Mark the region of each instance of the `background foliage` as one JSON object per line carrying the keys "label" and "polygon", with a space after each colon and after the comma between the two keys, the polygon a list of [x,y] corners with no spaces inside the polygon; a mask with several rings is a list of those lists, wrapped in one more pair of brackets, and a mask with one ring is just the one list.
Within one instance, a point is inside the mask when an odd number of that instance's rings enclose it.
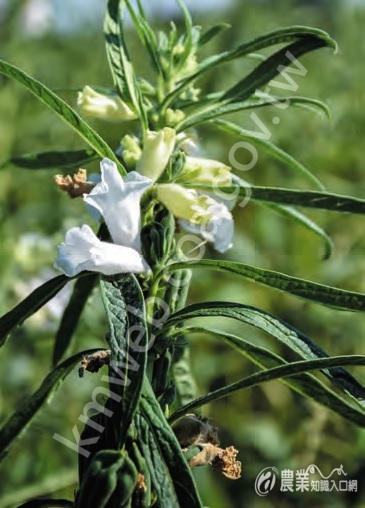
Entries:
{"label": "background foliage", "polygon": [[[364,462],[365,442],[364,431],[294,393],[281,382],[272,382],[216,402],[205,409],[221,430],[221,442],[239,447],[244,473],[240,481],[230,482],[203,468],[195,472],[204,503],[214,508],[289,506],[365,506]],[[300,80],[299,93],[327,101],[333,114],[331,122],[299,109],[291,109],[280,115],[281,123],[273,128],[273,140],[320,176],[329,191],[363,198],[362,143],[365,104],[362,32],[365,10],[351,7],[345,2],[280,1],[236,2],[229,11],[194,15],[194,22],[206,27],[214,22],[229,21],[233,27],[213,43],[218,51],[281,26],[300,24],[321,27],[339,42],[340,52],[335,56],[328,50],[303,58],[308,64],[308,75]],[[35,173],[8,169],[1,172],[0,201],[0,274],[2,285],[0,296],[0,314],[9,309],[44,280],[52,276],[51,268],[57,246],[66,228],[90,221],[81,203],[68,201],[52,184],[50,171]],[[323,247],[314,236],[287,220],[256,205],[235,211],[237,232],[231,258],[343,288],[365,292],[364,230],[362,217],[320,212],[309,212],[334,238],[335,252],[331,260],[323,261]],[[80,380],[75,372],[57,393],[52,404],[35,419],[25,435],[13,446],[1,469],[2,507],[13,506],[25,498],[57,489],[70,498],[77,477],[75,453],[51,439],[54,431],[71,438],[71,430],[98,377],[90,375]],[[23,2],[11,2],[12,12],[4,12],[0,21],[0,40],[3,58],[17,65],[53,88],[76,88],[86,83],[103,86],[111,84],[106,64],[100,18],[96,25],[90,23],[77,32],[57,33],[50,31],[39,37],[31,37],[22,30]],[[364,321],[361,315],[334,311],[240,281],[229,275],[195,271],[195,281],[188,301],[230,300],[258,306],[297,326],[331,354],[364,354]],[[32,392],[49,370],[53,335],[67,295],[63,295],[28,321],[2,351],[0,358],[1,422]],[[18,153],[81,146],[77,137],[23,89],[0,77],[0,118],[1,160]],[[273,465],[279,468],[304,468],[314,462],[326,473],[342,464],[350,479],[358,479],[359,494],[318,494],[318,499],[306,493],[258,499],[253,490],[254,478],[265,466]],[[198,384],[203,394],[251,373],[255,370],[232,350],[212,338],[200,336],[192,342],[192,362]],[[101,346],[106,324],[102,307],[94,295],[79,327],[73,351]],[[247,177],[256,184],[302,186],[287,169],[261,152],[259,162]],[[210,157],[227,162],[230,142],[224,135],[213,135],[211,130],[203,130],[200,141]],[[243,74],[240,62],[228,74],[224,67],[214,72],[214,86],[232,83]],[[268,339],[252,329],[242,330],[242,325],[227,323],[227,329],[264,344]],[[113,128],[94,122],[98,131],[113,138]],[[74,104],[76,93],[64,92],[63,97]],[[365,376],[360,367],[352,370],[365,383]],[[259,114],[269,122],[273,112],[266,111]],[[242,112],[241,119],[247,117],[247,128],[252,128],[248,114]],[[138,56],[139,46],[132,42],[132,49]]]}

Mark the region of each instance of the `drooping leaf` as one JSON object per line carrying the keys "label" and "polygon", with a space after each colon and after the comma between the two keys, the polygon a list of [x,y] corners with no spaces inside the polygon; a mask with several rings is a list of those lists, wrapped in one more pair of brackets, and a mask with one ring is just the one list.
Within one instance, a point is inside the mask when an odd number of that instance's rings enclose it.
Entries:
{"label": "drooping leaf", "polygon": [[[219,191],[226,193],[232,196],[242,197],[245,200],[249,199],[274,203],[333,211],[342,213],[365,214],[365,199],[358,198],[340,195],[322,191],[297,190],[273,187],[255,186],[246,183],[238,184],[236,185],[219,187]],[[184,184],[185,187],[192,187],[204,191],[211,191],[213,187],[204,185],[192,184]]]}
{"label": "drooping leaf", "polygon": [[266,207],[276,212],[293,220],[310,231],[315,234],[323,240],[325,248],[325,252],[323,258],[325,261],[331,257],[333,250],[333,242],[329,235],[317,224],[308,217],[294,208],[289,206],[274,204],[265,203]]}
{"label": "drooping leaf", "polygon": [[120,402],[109,398],[110,408],[114,412],[113,421],[117,438],[116,446],[120,447],[124,442],[128,430],[138,405],[141,392],[144,374],[146,367],[149,343],[143,294],[137,280],[133,274],[126,274],[120,276],[101,280],[102,296],[109,323],[109,340],[111,352],[111,357],[109,373],[110,390],[120,396]]}
{"label": "drooping leaf", "polygon": [[59,292],[71,279],[63,275],[59,275],[40,286],[9,312],[0,317],[0,347],[4,344],[8,335],[13,329],[21,324],[29,317],[36,312]]}
{"label": "drooping leaf", "polygon": [[[254,374],[236,382],[202,396],[196,399],[192,402],[181,408],[171,416],[171,422],[183,415],[203,405],[231,394],[241,389],[256,386],[264,382],[284,377],[298,375],[313,370],[346,365],[365,365],[365,356],[357,355],[342,356],[319,359],[308,361],[299,361],[265,370]],[[365,412],[356,411],[356,422],[363,427],[365,426]]]}
{"label": "drooping leaf", "polygon": [[316,185],[319,189],[324,190],[324,186],[317,177],[311,171],[289,154],[265,138],[270,134],[264,134],[260,135],[260,133],[242,128],[234,123],[219,119],[214,120],[212,120],[212,124],[222,130],[242,139],[247,139],[251,141],[256,145],[263,148],[268,154],[286,165]]}
{"label": "drooping leaf", "polygon": [[181,448],[173,432],[167,422],[147,380],[145,380],[139,411],[136,416],[137,433],[144,457],[150,470],[152,483],[157,493],[161,508],[178,508],[182,506],[197,508],[202,506],[191,471],[182,453]]}
{"label": "drooping leaf", "polygon": [[61,151],[51,151],[27,154],[17,157],[13,157],[3,162],[0,166],[2,168],[8,166],[31,170],[50,169],[56,169],[62,171],[72,171],[98,158],[98,156],[94,150],[90,149],[85,149],[83,150]]}
{"label": "drooping leaf", "polygon": [[[183,322],[188,319],[207,317],[225,317],[237,320],[255,327],[267,333],[284,344],[303,360],[311,360],[328,357],[328,354],[318,345],[301,332],[291,325],[280,319],[260,309],[244,304],[229,302],[206,302],[191,305],[173,314],[166,322],[162,332],[170,327]],[[365,388],[347,371],[339,367],[335,367],[325,371],[324,374],[342,389],[347,391],[356,398],[361,399],[365,399]]]}
{"label": "drooping leaf", "polygon": [[[364,426],[365,422],[365,408],[359,405],[357,400],[348,395],[348,399],[341,397],[327,386],[322,383],[317,377],[308,372],[283,378],[282,381],[297,392],[313,399],[318,403],[326,407],[339,414],[343,417],[359,425]],[[186,327],[184,330],[184,336],[191,334],[205,334],[216,337],[235,349],[238,352],[263,369],[268,369],[284,365],[290,365],[283,358],[263,347],[257,346],[235,335],[223,331],[205,327]],[[184,411],[179,409],[169,420],[171,422],[183,415]]]}
{"label": "drooping leaf", "polygon": [[197,261],[195,260],[172,263],[168,269],[173,271],[185,268],[191,269],[204,267],[215,270],[230,273],[244,277],[257,283],[272,287],[281,291],[295,295],[295,296],[341,310],[358,311],[365,311],[365,294],[340,289],[324,285],[271,270],[267,270],[242,263],[220,260],[201,259]]}
{"label": "drooping leaf", "polygon": [[55,365],[61,360],[69,345],[87,301],[91,294],[98,279],[99,275],[94,273],[87,277],[83,277],[77,280],[74,287],[73,292],[62,316],[55,340],[53,355],[53,365]]}
{"label": "drooping leaf", "polygon": [[48,88],[40,82],[36,80],[15,66],[0,59],[0,72],[18,82],[24,86],[53,111],[82,137],[101,158],[107,157],[116,163],[122,175],[126,173],[123,167],[111,149],[106,143],[79,115],[64,101]]}
{"label": "drooping leaf", "polygon": [[38,389],[35,393],[22,402],[22,404],[4,424],[0,430],[0,457],[2,458],[14,440],[27,426],[38,411],[49,401],[51,396],[59,385],[72,371],[77,364],[86,356],[101,350],[99,349],[93,349],[81,352],[69,358],[60,364],[47,375]]}

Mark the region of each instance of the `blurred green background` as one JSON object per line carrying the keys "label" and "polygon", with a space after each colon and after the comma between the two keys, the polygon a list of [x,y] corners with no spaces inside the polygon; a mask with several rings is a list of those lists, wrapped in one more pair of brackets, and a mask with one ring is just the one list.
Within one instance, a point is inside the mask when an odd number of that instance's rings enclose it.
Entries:
{"label": "blurred green background", "polygon": [[[221,430],[221,441],[224,446],[235,445],[243,465],[243,477],[234,483],[205,468],[195,472],[205,505],[212,508],[327,507],[365,507],[365,431],[294,393],[281,382],[272,382],[209,405],[204,410]],[[338,55],[324,49],[302,59],[308,70],[307,76],[298,79],[299,93],[323,100],[331,107],[332,121],[299,109],[290,109],[280,113],[281,123],[272,129],[272,140],[310,168],[324,183],[330,191],[364,198],[363,139],[365,128],[365,47],[363,39],[365,8],[347,1],[237,0],[221,7],[192,9],[195,23],[207,28],[214,22],[228,21],[233,27],[209,46],[209,51],[219,51],[281,26],[296,24],[315,26],[326,30],[340,43]],[[1,57],[15,64],[60,93],[70,104],[75,104],[76,92],[63,90],[89,85],[111,86],[111,80],[106,62],[101,27],[103,2],[95,3],[95,16],[88,2],[55,2],[58,29],[35,15],[37,5],[49,6],[46,1],[12,1],[0,3],[0,37]],[[30,172],[6,167],[0,170],[0,274],[1,278],[0,313],[6,312],[42,282],[54,276],[53,264],[57,244],[62,240],[66,228],[91,222],[81,202],[68,200],[53,184],[53,172]],[[323,261],[323,246],[315,236],[264,207],[251,204],[235,212],[236,226],[235,247],[228,253],[229,258],[356,291],[365,291],[365,239],[363,218],[323,212],[308,213],[334,238],[335,252],[330,260]],[[71,499],[77,476],[77,458],[74,452],[52,439],[53,432],[57,432],[72,440],[72,429],[99,376],[91,374],[80,381],[75,371],[12,448],[0,469],[0,508],[11,507],[31,496],[55,491]],[[286,320],[300,329],[332,354],[365,354],[364,321],[360,315],[337,312],[237,280],[233,277],[195,271],[189,301],[216,300],[233,300],[257,306]],[[50,367],[54,334],[69,292],[68,288],[15,332],[0,354],[0,421],[4,421],[38,386]],[[83,147],[81,140],[32,96],[16,84],[0,76],[0,161],[12,155],[44,150]],[[255,476],[265,467],[302,469],[314,462],[325,475],[342,464],[350,479],[358,479],[358,493],[272,493],[264,499],[254,493]],[[191,344],[191,358],[200,394],[254,372],[255,368],[233,351],[209,337],[193,337]],[[96,293],[89,303],[70,352],[101,345],[106,325],[99,297]],[[244,177],[255,184],[306,188],[306,184],[287,169],[260,151],[259,163]],[[204,153],[226,162],[233,139],[204,128],[198,134]],[[204,85],[211,90],[226,87],[239,78],[249,66],[239,63],[218,69]],[[284,354],[273,341],[255,331],[227,321],[225,328]],[[114,145],[124,133],[118,127],[92,121],[93,126]],[[145,70],[146,60],[133,33],[128,33],[128,40],[139,69]],[[157,14],[174,12],[172,0],[155,12],[155,28],[167,27],[167,21]],[[239,115],[241,126],[250,129],[254,128],[248,112]],[[269,124],[273,110],[260,111],[260,118]],[[359,368],[352,371],[365,383],[365,373]],[[212,250],[206,256],[216,256]]]}

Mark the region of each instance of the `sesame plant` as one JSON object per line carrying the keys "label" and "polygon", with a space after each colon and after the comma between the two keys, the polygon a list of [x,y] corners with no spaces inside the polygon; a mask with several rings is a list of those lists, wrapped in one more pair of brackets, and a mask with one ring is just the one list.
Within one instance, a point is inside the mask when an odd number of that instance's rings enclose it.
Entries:
{"label": "sesame plant", "polygon": [[[182,34],[172,22],[166,32],[153,32],[140,1],[109,0],[104,23],[106,51],[113,82],[113,89],[85,86],[79,89],[76,108],[68,104],[49,88],[10,63],[0,60],[0,72],[24,86],[74,130],[86,146],[77,150],[51,151],[14,156],[7,164],[28,170],[47,169],[61,171],[54,179],[58,187],[72,198],[83,199],[95,227],[81,224],[66,231],[64,242],[58,246],[55,266],[61,274],[46,282],[0,318],[0,345],[11,339],[11,332],[48,302],[68,283],[74,286],[55,337],[51,369],[36,392],[11,415],[0,430],[0,453],[2,457],[68,375],[78,369],[80,377],[101,370],[109,391],[104,401],[94,401],[78,443],[79,482],[73,499],[33,499],[21,506],[120,507],[202,507],[192,472],[195,467],[211,467],[229,479],[239,479],[242,469],[233,443],[220,444],[217,427],[201,412],[205,404],[279,377],[294,390],[361,427],[365,426],[365,387],[344,367],[365,364],[365,355],[333,356],[289,323],[262,310],[242,303],[213,301],[185,305],[190,285],[198,282],[193,275],[196,268],[236,275],[247,287],[251,281],[333,309],[357,312],[365,310],[365,295],[325,285],[244,263],[240,252],[231,251],[238,261],[225,260],[223,254],[234,246],[233,208],[243,214],[248,201],[264,203],[269,214],[273,209],[313,232],[324,242],[327,257],[331,256],[332,242],[323,229],[297,208],[325,209],[330,212],[365,214],[365,200],[330,193],[306,167],[267,138],[259,120],[256,131],[249,131],[249,115],[262,108],[303,108],[328,115],[327,107],[318,100],[299,96],[273,95],[268,92],[271,81],[280,78],[290,84],[303,67],[300,57],[320,48],[337,49],[334,40],[322,30],[296,25],[266,33],[227,51],[201,59],[201,49],[230,27],[222,23],[205,30],[194,25],[183,0],[177,0],[185,22]],[[309,188],[301,189],[256,186],[242,178],[241,170],[202,156],[204,148],[198,140],[200,126],[229,134],[233,144],[239,141],[259,146],[299,175]],[[189,338],[205,334],[217,338],[257,367],[256,373],[206,394],[197,396],[189,362]],[[66,357],[90,294],[100,291],[109,325],[105,333],[105,348],[91,349]],[[271,336],[273,348],[259,346],[245,338],[207,324],[208,317],[220,317],[248,324]],[[130,16],[148,59],[154,79],[138,76],[128,50],[124,27],[126,14]],[[242,60],[252,68],[227,90],[216,90],[201,83],[219,67]],[[128,134],[112,147],[83,119],[90,117],[113,123],[115,132],[128,125]],[[289,359],[274,353],[275,340],[285,345]],[[101,174],[89,174],[84,167],[98,160]],[[205,246],[209,243],[219,254],[213,259],[207,259]]]}

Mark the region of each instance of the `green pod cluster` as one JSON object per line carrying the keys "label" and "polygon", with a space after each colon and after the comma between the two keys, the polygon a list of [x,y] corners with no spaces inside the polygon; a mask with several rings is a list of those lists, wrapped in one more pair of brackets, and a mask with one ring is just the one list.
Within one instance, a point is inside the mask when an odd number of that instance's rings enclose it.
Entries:
{"label": "green pod cluster", "polygon": [[128,508],[132,506],[132,496],[137,484],[138,477],[138,473],[136,468],[132,461],[125,452],[113,450],[101,450],[96,454],[91,462],[83,479],[75,508]]}
{"label": "green pod cluster", "polygon": [[175,221],[173,215],[169,212],[162,205],[157,204],[154,213],[154,220],[142,228],[141,235],[143,250],[143,254],[146,260],[152,269],[163,266],[169,258],[174,245]]}

